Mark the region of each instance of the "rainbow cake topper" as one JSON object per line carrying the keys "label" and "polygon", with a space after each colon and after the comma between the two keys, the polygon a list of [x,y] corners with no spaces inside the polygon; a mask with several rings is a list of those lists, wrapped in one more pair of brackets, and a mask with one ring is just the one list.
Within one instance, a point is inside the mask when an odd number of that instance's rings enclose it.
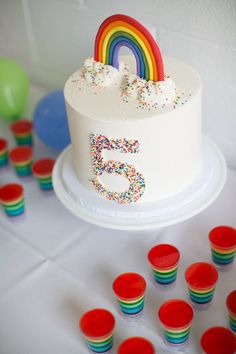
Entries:
{"label": "rainbow cake topper", "polygon": [[119,69],[118,55],[120,47],[125,46],[129,48],[133,53],[136,59],[137,69],[137,75],[146,80],[159,81],[164,81],[164,72],[162,56],[159,48],[156,42],[148,30],[137,21],[129,16],[118,14],[108,17],[101,25],[96,36],[94,52],[94,59],[105,64],[111,65]]}

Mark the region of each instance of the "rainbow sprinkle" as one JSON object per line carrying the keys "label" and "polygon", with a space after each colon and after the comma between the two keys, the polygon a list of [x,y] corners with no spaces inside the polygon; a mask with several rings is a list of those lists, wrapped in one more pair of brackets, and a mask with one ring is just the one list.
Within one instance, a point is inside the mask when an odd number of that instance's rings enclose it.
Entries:
{"label": "rainbow sprinkle", "polygon": [[138,153],[140,146],[138,140],[116,139],[110,139],[104,135],[96,134],[90,134],[90,138],[92,162],[95,175],[99,176],[105,173],[110,174],[114,174],[126,177],[129,181],[130,185],[128,190],[120,193],[111,191],[99,181],[98,177],[96,177],[91,181],[96,191],[107,199],[112,200],[120,204],[130,204],[138,201],[145,191],[145,181],[141,173],[137,172],[134,166],[120,161],[115,161],[111,160],[106,162],[103,158],[102,153],[102,149],[111,150],[115,150],[124,153]]}

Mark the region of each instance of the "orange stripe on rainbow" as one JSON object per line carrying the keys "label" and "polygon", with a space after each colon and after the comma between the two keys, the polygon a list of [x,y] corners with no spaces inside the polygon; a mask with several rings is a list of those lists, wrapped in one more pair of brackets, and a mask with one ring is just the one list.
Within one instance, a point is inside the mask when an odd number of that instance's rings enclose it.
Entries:
{"label": "orange stripe on rainbow", "polygon": [[105,64],[113,65],[118,68],[118,51],[121,46],[127,46],[132,50],[136,58],[138,75],[148,80],[157,81],[164,81],[164,73],[162,57],[158,45],[148,30],[137,21],[130,17],[125,15],[113,15],[105,20],[101,25],[96,36],[94,52],[94,59]]}

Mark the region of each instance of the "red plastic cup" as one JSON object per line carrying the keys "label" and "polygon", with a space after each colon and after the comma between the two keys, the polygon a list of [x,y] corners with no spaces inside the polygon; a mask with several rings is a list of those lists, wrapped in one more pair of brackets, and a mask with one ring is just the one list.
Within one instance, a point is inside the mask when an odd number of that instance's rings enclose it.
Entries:
{"label": "red plastic cup", "polygon": [[227,297],[226,303],[228,311],[229,317],[229,325],[232,331],[236,333],[236,290],[233,290]]}
{"label": "red plastic cup", "polygon": [[201,339],[201,343],[202,353],[205,354],[235,354],[236,350],[236,338],[232,331],[226,328],[222,327],[213,327],[206,330]]}
{"label": "red plastic cup", "polygon": [[88,348],[91,353],[108,353],[112,349],[113,343],[113,336],[115,325],[115,319],[112,313],[105,309],[94,309],[87,312],[81,317],[80,322],[80,328],[83,335]]}
{"label": "red plastic cup", "polygon": [[146,282],[144,278],[140,275],[136,273],[128,272],[130,273],[124,273],[116,278],[113,284],[113,289],[119,305],[119,309],[121,314],[127,319],[131,320],[135,320],[139,318],[143,311],[146,286]]}
{"label": "red plastic cup", "polygon": [[151,342],[144,338],[140,337],[131,337],[122,342],[118,349],[118,354],[155,354],[155,350],[154,347]]}
{"label": "red plastic cup", "polygon": [[190,265],[187,269],[185,273],[185,277],[188,288],[190,298],[193,305],[196,309],[204,309],[208,307],[213,299],[216,286],[218,278],[218,273],[216,269],[212,264],[203,262],[197,262]]}
{"label": "red plastic cup", "polygon": [[186,346],[187,342],[188,344],[191,328],[191,326],[194,314],[192,307],[189,303],[181,299],[171,299],[162,304],[158,312],[158,316],[164,331],[164,341],[167,345],[172,347],[176,349],[180,349]]}
{"label": "red plastic cup", "polygon": [[233,263],[235,257],[236,249],[236,229],[228,226],[218,226],[211,230],[209,234],[209,240],[210,242],[212,259],[215,265],[220,269],[225,270],[231,267]]}
{"label": "red plastic cup", "polygon": [[154,280],[156,284],[163,286],[168,286],[176,280],[179,260],[180,254],[177,248],[169,244],[160,244],[155,246],[149,251],[148,255],[148,259],[153,275]]}

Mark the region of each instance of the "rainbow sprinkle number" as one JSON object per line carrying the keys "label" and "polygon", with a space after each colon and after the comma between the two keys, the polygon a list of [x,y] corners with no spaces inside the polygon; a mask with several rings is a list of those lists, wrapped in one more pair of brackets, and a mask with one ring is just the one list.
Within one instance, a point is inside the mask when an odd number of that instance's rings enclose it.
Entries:
{"label": "rainbow sprinkle number", "polygon": [[103,149],[110,150],[115,150],[124,153],[129,153],[134,154],[139,152],[139,148],[140,146],[138,140],[128,140],[124,138],[120,139],[110,139],[104,135],[96,134],[90,134],[90,138],[92,161],[93,169],[96,176],[100,176],[104,173],[110,174],[114,174],[126,177],[130,183],[129,189],[127,191],[119,193],[110,191],[109,189],[100,183],[98,177],[96,177],[91,181],[96,191],[109,200],[112,200],[121,204],[128,204],[136,202],[143,195],[145,188],[145,180],[141,173],[137,172],[135,168],[132,165],[118,161],[111,160],[107,162],[103,160],[102,151]]}

